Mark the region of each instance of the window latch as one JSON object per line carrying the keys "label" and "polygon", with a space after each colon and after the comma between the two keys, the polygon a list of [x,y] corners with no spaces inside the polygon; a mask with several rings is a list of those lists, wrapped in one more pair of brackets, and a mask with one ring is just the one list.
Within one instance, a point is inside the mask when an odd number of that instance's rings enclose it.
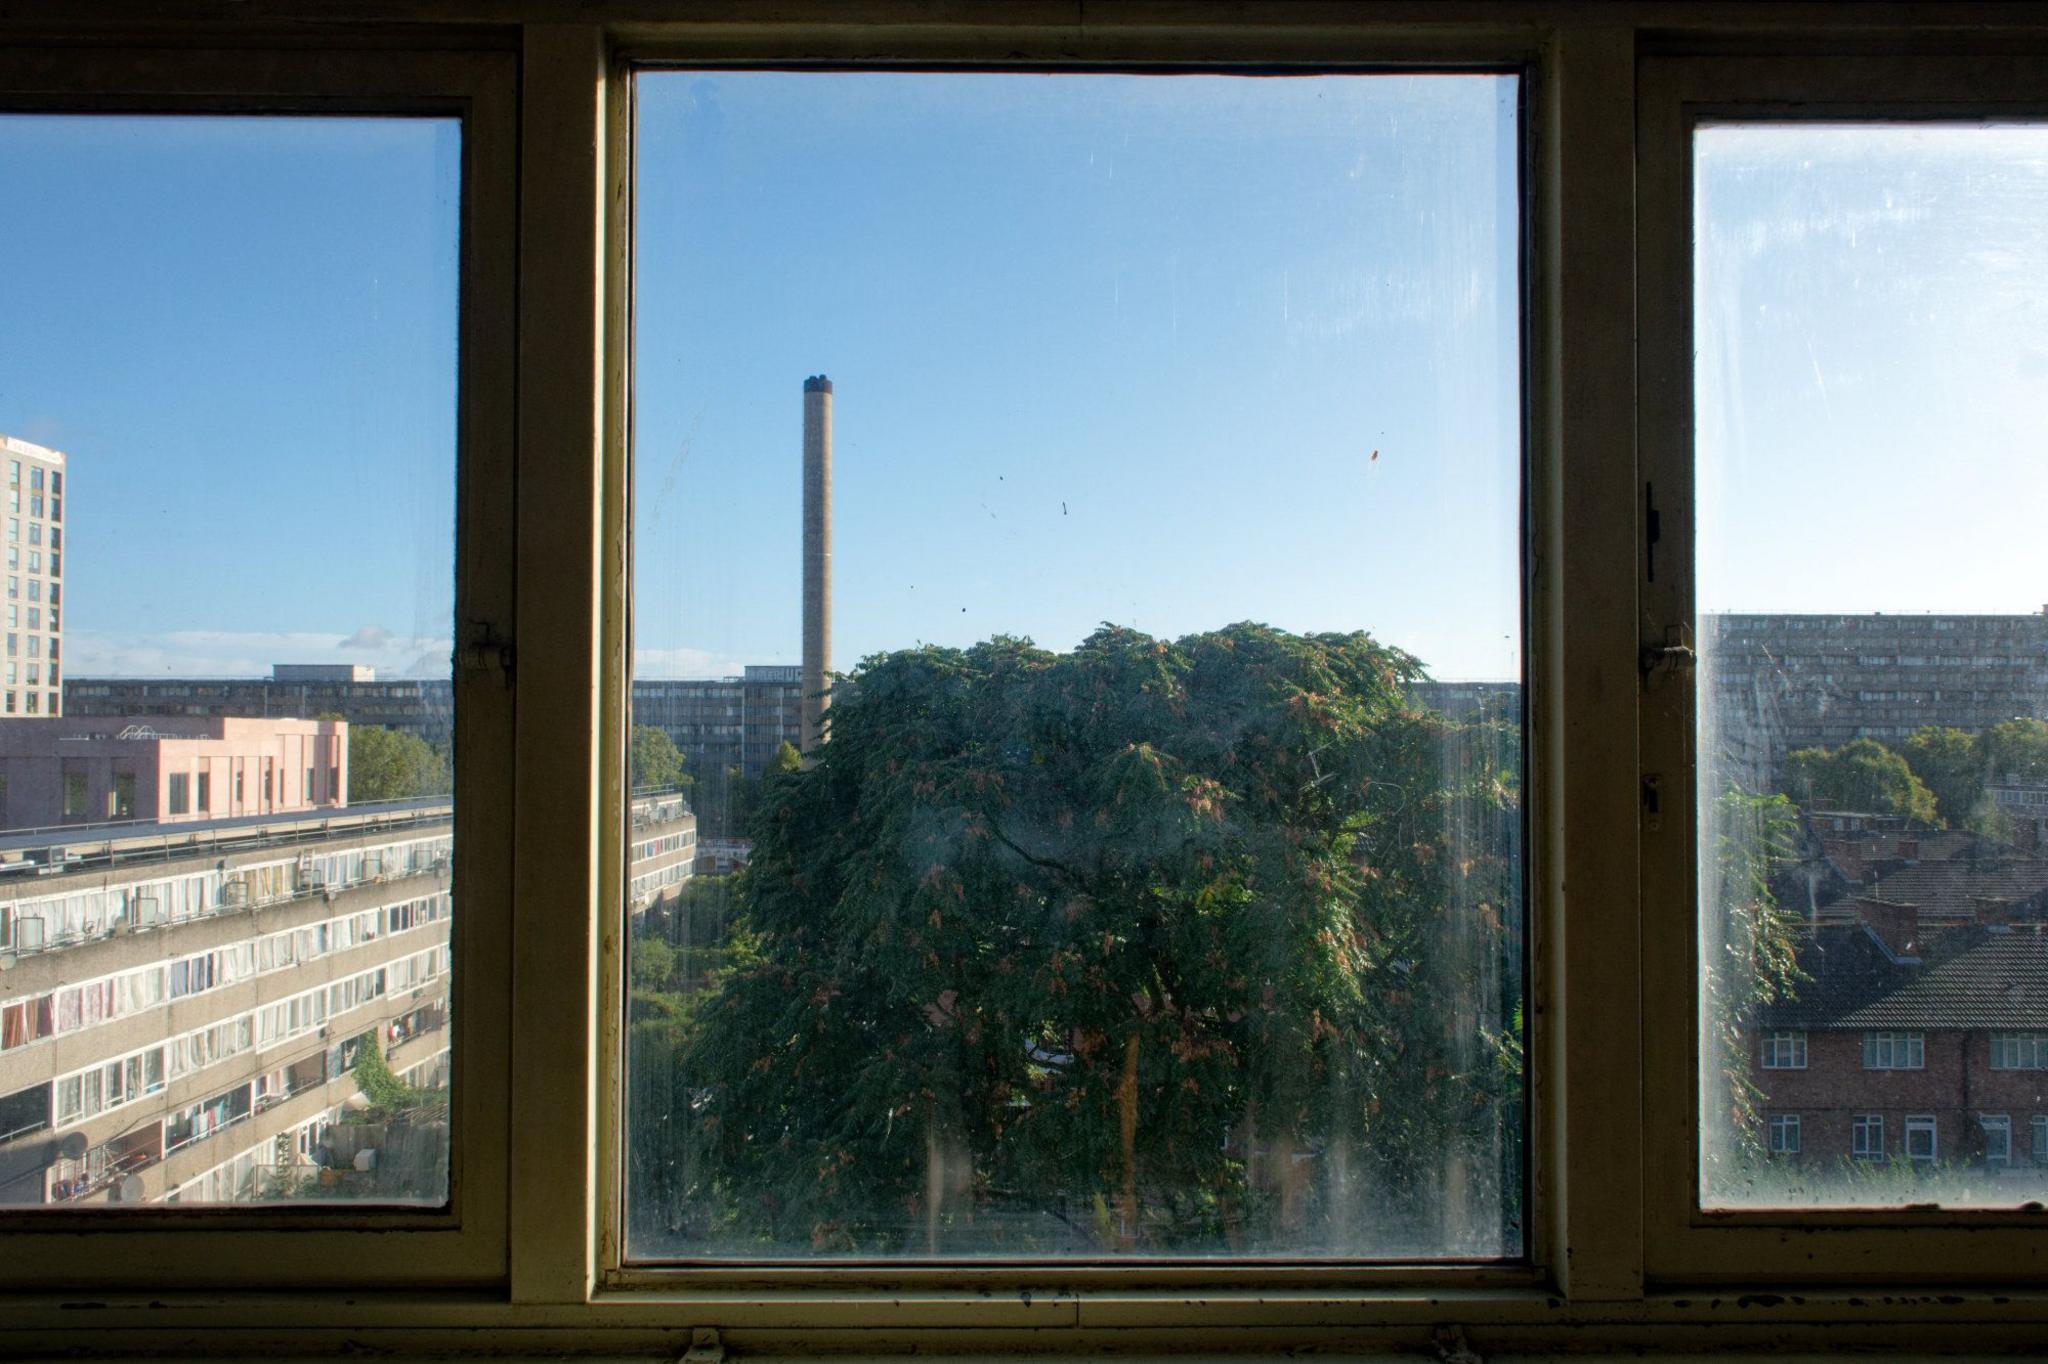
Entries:
{"label": "window latch", "polygon": [[510,639],[503,635],[494,623],[487,621],[471,621],[469,636],[457,652],[457,665],[465,671],[483,671],[495,668],[501,670],[505,684],[509,687],[513,679],[514,647]]}
{"label": "window latch", "polygon": [[722,1364],[726,1357],[719,1331],[715,1328],[700,1328],[693,1329],[691,1344],[679,1357],[679,1364]]}
{"label": "window latch", "polygon": [[1673,625],[1666,628],[1664,642],[1660,644],[1646,644],[1641,648],[1639,663],[1644,679],[1648,681],[1661,674],[1689,676],[1693,672],[1697,659],[1693,646],[1690,628],[1683,625]]}

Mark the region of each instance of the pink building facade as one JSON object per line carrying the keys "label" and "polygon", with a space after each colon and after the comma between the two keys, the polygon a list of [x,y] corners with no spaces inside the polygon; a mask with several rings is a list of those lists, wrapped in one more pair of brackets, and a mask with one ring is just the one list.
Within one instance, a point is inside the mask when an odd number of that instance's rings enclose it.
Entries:
{"label": "pink building facade", "polygon": [[211,717],[125,719],[116,717],[0,718],[0,830],[133,820],[172,823],[298,812],[347,804],[347,723],[342,721]]}

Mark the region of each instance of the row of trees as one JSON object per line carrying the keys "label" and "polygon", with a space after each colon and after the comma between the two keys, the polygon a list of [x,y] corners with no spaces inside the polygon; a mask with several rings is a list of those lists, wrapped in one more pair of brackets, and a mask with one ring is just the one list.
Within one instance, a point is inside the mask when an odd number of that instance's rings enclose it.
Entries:
{"label": "row of trees", "polygon": [[1504,725],[1460,725],[1405,700],[1420,665],[1363,634],[1302,636],[1248,624],[1173,641],[1107,627],[1067,655],[1001,637],[967,650],[923,648],[869,658],[814,767],[771,774],[750,822],[752,864],[721,892],[717,947],[695,946],[710,922],[670,920],[639,940],[634,971],[634,1231],[658,1249],[1246,1251],[1510,1254],[1518,1243],[1521,1171],[1519,738]]}
{"label": "row of trees", "polygon": [[1995,725],[1975,735],[1951,727],[1926,727],[1912,734],[1899,752],[1873,739],[1859,739],[1834,750],[1815,748],[1796,751],[1786,759],[1786,790],[1799,804],[1906,816],[1933,824],[1972,829],[1997,837],[2006,837],[2005,821],[1987,794],[1998,783],[2048,784],[2048,721],[2020,718]]}

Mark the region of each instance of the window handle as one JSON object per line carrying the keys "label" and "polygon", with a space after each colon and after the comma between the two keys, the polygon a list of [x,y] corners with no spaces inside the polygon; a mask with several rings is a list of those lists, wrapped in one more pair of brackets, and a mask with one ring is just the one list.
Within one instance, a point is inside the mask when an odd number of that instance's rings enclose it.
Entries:
{"label": "window handle", "polygon": [[1693,673],[1697,660],[1689,627],[1680,625],[1666,627],[1665,640],[1662,644],[1645,644],[1640,650],[1639,665],[1646,681],[1651,680],[1660,674],[1689,676]]}

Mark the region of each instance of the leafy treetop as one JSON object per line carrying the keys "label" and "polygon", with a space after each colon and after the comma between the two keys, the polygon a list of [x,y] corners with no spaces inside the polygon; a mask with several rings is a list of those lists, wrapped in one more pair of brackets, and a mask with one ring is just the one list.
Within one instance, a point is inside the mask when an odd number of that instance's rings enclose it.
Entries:
{"label": "leafy treetop", "polygon": [[738,899],[758,954],[727,974],[677,1058],[677,1091],[692,1095],[687,1199],[728,1235],[836,1251],[960,1243],[1022,1249],[1193,1246],[1500,1248],[1520,1113],[1510,1025],[1518,993],[1515,744],[1498,726],[1463,727],[1406,705],[1417,661],[1362,634],[1301,636],[1247,623],[1171,642],[1106,626],[1068,655],[1000,637],[964,651],[931,647],[869,658],[812,766],[766,782]]}

